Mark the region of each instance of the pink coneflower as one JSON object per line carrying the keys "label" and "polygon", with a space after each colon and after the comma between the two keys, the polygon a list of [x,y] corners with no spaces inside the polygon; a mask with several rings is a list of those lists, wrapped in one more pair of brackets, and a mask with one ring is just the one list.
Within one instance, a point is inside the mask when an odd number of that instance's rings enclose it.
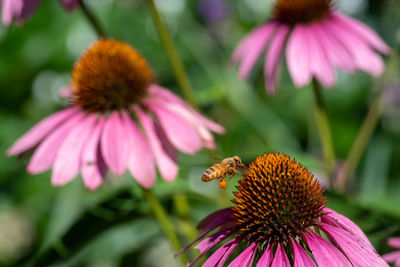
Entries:
{"label": "pink coneflower", "polygon": [[374,31],[362,23],[343,14],[333,8],[333,0],[277,0],[274,11],[273,18],[247,35],[239,45],[233,55],[233,62],[239,64],[239,76],[244,79],[248,77],[256,62],[263,52],[267,49],[264,68],[266,88],[269,93],[274,93],[283,56],[285,53],[288,69],[296,87],[302,87],[309,84],[314,77],[325,87],[331,87],[336,83],[335,68],[339,68],[352,73],[358,69],[369,73],[375,76],[381,75],[384,69],[384,63],[376,51],[388,54],[391,50]]}
{"label": "pink coneflower", "polygon": [[194,110],[180,98],[166,89],[154,84],[154,75],[144,58],[129,45],[119,41],[102,39],[88,49],[73,69],[70,90],[71,106],[50,116],[35,126],[12,146],[8,151],[8,155],[17,155],[33,149],[34,153],[27,168],[31,174],[38,174],[52,167],[52,185],[57,186],[64,185],[80,173],[86,186],[91,189],[95,189],[101,185],[108,169],[118,177],[128,170],[139,184],[146,188],[153,187],[156,178],[155,164],[165,181],[172,181],[176,178],[178,170],[176,149],[188,154],[193,154],[205,147],[214,149],[214,139],[210,131],[224,133],[224,128],[207,119]]}
{"label": "pink coneflower", "polygon": [[389,246],[390,246],[399,250],[394,252],[383,255],[383,257],[387,262],[392,263],[397,267],[400,267],[400,241],[400,237],[396,237],[394,238],[389,238],[387,242]]}
{"label": "pink coneflower", "polygon": [[[211,255],[202,266],[223,266],[236,248],[240,245],[246,247],[236,258],[232,259],[229,266],[251,267],[255,262],[257,267],[264,267],[317,266],[321,267],[358,266],[388,266],[386,262],[377,254],[368,239],[359,227],[349,219],[325,207],[324,191],[311,173],[300,164],[285,155],[271,153],[267,155],[260,156],[253,161],[239,182],[238,191],[233,194],[237,197],[232,201],[236,205],[231,208],[220,210],[206,217],[198,226],[202,231],[195,241],[181,251],[181,253],[198,240],[203,239],[196,247],[200,252],[200,256],[193,261],[190,266],[219,244],[228,240]],[[219,227],[215,233],[207,237],[204,236]]]}
{"label": "pink coneflower", "polygon": [[[0,4],[2,11],[2,20],[3,24],[7,26],[11,24],[11,23],[15,21],[19,24],[21,24],[34,13],[40,4],[41,0],[0,0]],[[60,0],[61,4],[68,10],[73,10],[78,4],[78,0]]]}

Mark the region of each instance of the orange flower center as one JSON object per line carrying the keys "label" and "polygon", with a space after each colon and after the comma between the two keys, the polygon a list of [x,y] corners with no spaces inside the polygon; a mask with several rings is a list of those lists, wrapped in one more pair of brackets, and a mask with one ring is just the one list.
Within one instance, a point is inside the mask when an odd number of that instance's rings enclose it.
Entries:
{"label": "orange flower center", "polygon": [[299,237],[304,232],[306,228],[315,226],[319,218],[323,214],[322,210],[326,201],[324,197],[324,192],[319,183],[309,171],[300,164],[286,155],[276,154],[271,153],[267,155],[260,156],[254,161],[250,165],[247,172],[239,182],[238,191],[233,193],[236,197],[232,202],[237,205],[233,208],[233,212],[232,218],[240,231],[249,241],[263,244],[269,242],[287,242],[291,238]]}
{"label": "orange flower center", "polygon": [[71,98],[74,104],[80,106],[85,110],[89,112],[104,112],[129,108],[132,104],[140,101],[147,93],[149,85],[155,81],[154,74],[144,58],[133,48],[128,44],[115,40],[101,39],[87,50],[75,65],[72,71],[72,94]]}
{"label": "orange flower center", "polygon": [[289,24],[304,23],[323,19],[328,15],[331,9],[332,4],[332,0],[277,0],[274,11],[276,19],[281,22]]}

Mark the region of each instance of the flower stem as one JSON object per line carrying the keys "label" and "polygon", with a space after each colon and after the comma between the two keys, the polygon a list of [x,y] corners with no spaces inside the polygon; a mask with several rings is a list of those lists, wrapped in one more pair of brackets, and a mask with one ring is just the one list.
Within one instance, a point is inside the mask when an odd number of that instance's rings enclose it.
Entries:
{"label": "flower stem", "polygon": [[86,18],[96,32],[99,38],[105,38],[106,36],[105,32],[98,21],[94,14],[88,7],[85,3],[84,0],[79,0],[79,4]]}
{"label": "flower stem", "polygon": [[320,136],[326,165],[331,181],[335,165],[335,155],[329,121],[328,117],[318,82],[314,79],[312,83],[316,104],[316,115],[318,126]]}
{"label": "flower stem", "polygon": [[[167,213],[159,201],[153,193],[149,190],[143,189],[143,194],[146,200],[147,200],[151,207],[155,216],[159,222],[165,234],[171,243],[175,251],[181,250],[182,246],[174,230],[174,228],[169,218],[168,217]],[[188,261],[187,257],[182,253],[179,257],[183,264],[185,265],[189,262]]]}
{"label": "flower stem", "polygon": [[182,91],[183,96],[190,104],[197,108],[197,106],[192,86],[189,79],[182,62],[178,54],[174,45],[170,34],[158,11],[156,6],[153,0],[147,0],[148,5],[158,34],[170,61],[178,83]]}

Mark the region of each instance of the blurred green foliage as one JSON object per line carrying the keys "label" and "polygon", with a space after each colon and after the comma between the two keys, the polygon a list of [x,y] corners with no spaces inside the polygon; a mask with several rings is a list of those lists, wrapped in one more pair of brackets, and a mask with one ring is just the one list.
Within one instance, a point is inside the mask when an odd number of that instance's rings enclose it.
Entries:
{"label": "blurred green foliage", "polygon": [[[69,83],[69,73],[76,59],[97,37],[79,10],[69,13],[65,12],[57,1],[43,0],[39,10],[23,27],[0,28],[0,151],[0,212],[0,265],[73,266],[172,266],[173,252],[166,242],[141,195],[138,185],[128,176],[120,178],[110,177],[97,192],[87,192],[79,178],[61,188],[54,188],[50,186],[49,172],[31,177],[24,171],[29,158],[18,159],[6,157],[5,152],[17,138],[42,118],[66,105],[59,97],[59,91]],[[247,163],[258,155],[270,151],[286,152],[308,167],[321,179],[325,177],[321,165],[322,156],[313,113],[314,103],[310,87],[299,90],[294,88],[284,67],[278,93],[272,97],[265,93],[261,71],[255,71],[248,82],[239,81],[228,63],[234,47],[245,33],[268,18],[273,3],[259,0],[225,1],[228,7],[224,17],[217,21],[206,21],[196,7],[202,1],[159,0],[159,7],[167,22],[196,91],[196,95],[203,112],[226,127],[227,135],[217,137],[218,148],[222,157],[238,155]],[[353,180],[351,194],[346,196],[328,193],[329,206],[351,218],[365,230],[380,252],[388,251],[385,241],[387,237],[400,234],[400,164],[400,130],[399,126],[400,87],[395,87],[393,94],[398,100],[385,102],[385,112]],[[156,72],[159,83],[175,92],[179,92],[167,58],[160,43],[144,0],[86,0],[109,35],[132,44],[146,57]],[[362,72],[351,76],[340,72],[338,85],[329,91],[324,91],[338,157],[345,160],[376,90],[377,81]],[[200,182],[200,175],[211,163],[205,151],[194,156],[180,155],[180,175],[175,183],[169,184],[158,179],[155,192],[171,215],[176,225],[181,225],[173,206],[172,193],[186,192],[190,202],[190,219],[195,222],[222,205],[227,205],[235,185],[234,178],[225,192],[221,192],[216,183],[204,184]],[[396,46],[400,20],[400,3],[396,0],[360,0],[350,4],[340,1],[339,6],[373,27],[392,47]]]}

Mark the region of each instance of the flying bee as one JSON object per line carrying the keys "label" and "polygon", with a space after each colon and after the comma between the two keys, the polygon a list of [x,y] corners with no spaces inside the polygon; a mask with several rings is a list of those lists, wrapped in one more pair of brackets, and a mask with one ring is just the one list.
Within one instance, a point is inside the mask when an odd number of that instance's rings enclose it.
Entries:
{"label": "flying bee", "polygon": [[226,176],[229,175],[231,179],[235,174],[236,172],[241,171],[246,169],[241,160],[238,156],[234,156],[234,157],[227,158],[216,164],[207,169],[203,174],[201,178],[202,182],[209,182],[213,180],[220,180],[219,184],[220,188],[226,188],[227,184],[225,180]]}

